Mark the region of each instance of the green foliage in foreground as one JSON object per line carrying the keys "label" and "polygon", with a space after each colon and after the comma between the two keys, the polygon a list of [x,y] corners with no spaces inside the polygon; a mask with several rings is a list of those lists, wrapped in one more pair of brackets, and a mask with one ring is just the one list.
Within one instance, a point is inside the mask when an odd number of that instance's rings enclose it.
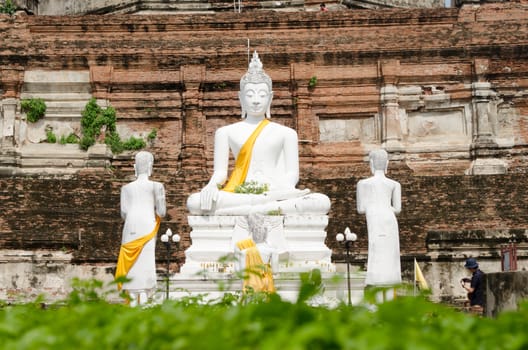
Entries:
{"label": "green foliage in foreground", "polygon": [[400,297],[393,301],[379,305],[375,310],[367,307],[342,305],[334,309],[310,306],[303,302],[292,303],[281,300],[277,295],[248,302],[236,302],[232,299],[224,299],[214,304],[202,304],[199,298],[167,302],[145,308],[132,308],[119,304],[110,304],[89,291],[80,293],[76,291],[64,305],[42,308],[39,303],[0,307],[0,349],[201,349],[267,349],[271,350],[338,349],[438,349],[446,350],[461,349],[481,350],[488,349],[528,349],[528,304],[522,305],[520,311],[502,314],[495,320],[462,313],[428,301],[423,297]]}

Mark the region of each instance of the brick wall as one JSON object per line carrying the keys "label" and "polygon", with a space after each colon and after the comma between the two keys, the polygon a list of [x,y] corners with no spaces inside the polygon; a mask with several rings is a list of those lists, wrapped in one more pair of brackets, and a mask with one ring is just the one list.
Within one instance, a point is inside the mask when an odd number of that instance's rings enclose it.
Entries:
{"label": "brick wall", "polygon": [[[231,14],[175,16],[90,16],[78,17],[0,16],[0,92],[4,98],[18,98],[23,87],[23,70],[85,70],[90,72],[93,95],[110,103],[117,111],[119,125],[142,130],[158,129],[158,137],[149,148],[156,157],[153,179],[164,183],[167,190],[168,214],[161,227],[162,232],[169,227],[183,236],[182,248],[189,246],[189,228],[186,223],[185,198],[205,185],[211,171],[213,134],[217,127],[237,120],[239,113],[237,95],[238,81],[246,69],[248,37],[252,49],[257,49],[267,72],[273,77],[275,94],[272,111],[274,120],[297,129],[301,140],[301,186],[328,194],[332,201],[327,241],[339,261],[344,255],[332,237],[347,226],[359,233],[356,260],[364,261],[366,250],[366,229],[364,219],[355,212],[355,186],[358,180],[370,175],[365,158],[369,148],[382,144],[381,138],[369,145],[357,140],[333,143],[319,143],[318,117],[348,117],[366,114],[378,117],[381,109],[379,93],[382,84],[394,84],[398,86],[439,87],[450,94],[450,102],[471,103],[470,83],[483,80],[491,82],[499,98],[513,105],[513,141],[499,147],[495,155],[509,163],[507,174],[488,176],[468,176],[464,174],[474,159],[468,146],[462,151],[438,152],[433,149],[393,152],[389,176],[403,184],[403,210],[399,217],[402,253],[406,257],[419,255],[428,260],[426,241],[428,232],[482,229],[525,229],[528,220],[524,204],[528,199],[524,176],[526,169],[528,62],[528,8],[523,1],[449,9],[403,9],[302,13],[257,12],[243,15]],[[116,260],[122,223],[119,214],[119,188],[132,179],[132,156],[127,154],[111,158],[110,168],[88,168],[69,176],[13,175],[6,171],[0,178],[0,248],[13,249],[51,248],[71,251],[77,263],[111,262]],[[0,155],[14,164],[23,147],[4,137]],[[308,89],[308,81],[316,75],[318,82],[315,89]],[[486,69],[476,69],[476,62],[486,62]],[[180,251],[177,257],[181,263],[184,254]]]}
{"label": "brick wall", "polygon": [[[68,179],[0,178],[0,198],[3,210],[0,226],[0,247],[11,249],[34,249],[38,248],[70,251],[74,254],[74,262],[110,262],[115,260],[119,249],[122,225],[119,212],[119,189],[130,175],[118,171],[114,173],[81,175]],[[423,257],[427,255],[426,243],[427,233],[435,231],[451,231],[460,232],[479,229],[526,229],[528,225],[528,213],[522,204],[528,202],[528,192],[524,177],[516,174],[489,176],[414,176],[410,174],[394,174],[389,173],[390,177],[400,182],[402,186],[402,211],[398,218],[400,229],[402,255]],[[348,225],[359,237],[354,249],[358,263],[366,258],[367,236],[364,217],[356,212],[355,189],[360,176],[352,175],[346,178],[314,179],[303,180],[301,185],[328,195],[332,199],[327,243],[334,251],[336,260],[343,259],[343,253],[333,238]],[[183,236],[182,248],[189,245],[188,229],[184,206],[187,194],[197,190],[197,184],[181,181],[176,174],[155,170],[153,179],[164,182],[167,192],[168,216],[162,221],[161,232],[169,228]]]}

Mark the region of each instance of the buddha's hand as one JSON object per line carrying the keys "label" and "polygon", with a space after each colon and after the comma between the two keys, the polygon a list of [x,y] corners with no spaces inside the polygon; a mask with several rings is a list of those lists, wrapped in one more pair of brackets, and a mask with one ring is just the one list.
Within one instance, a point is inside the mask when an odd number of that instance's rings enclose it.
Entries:
{"label": "buddha's hand", "polygon": [[209,184],[204,187],[200,193],[200,201],[201,209],[206,211],[210,211],[213,207],[213,201],[214,203],[217,199],[219,190],[217,185],[209,183]]}

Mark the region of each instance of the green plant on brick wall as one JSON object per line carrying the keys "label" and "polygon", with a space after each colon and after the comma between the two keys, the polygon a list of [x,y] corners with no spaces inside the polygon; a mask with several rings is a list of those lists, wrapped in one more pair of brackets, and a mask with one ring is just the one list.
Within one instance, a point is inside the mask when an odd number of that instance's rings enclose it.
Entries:
{"label": "green plant on brick wall", "polygon": [[146,147],[146,143],[143,139],[132,136],[127,141],[122,141],[120,136],[116,130],[116,121],[117,119],[115,109],[111,107],[104,109],[97,104],[94,97],[88,103],[82,113],[81,124],[81,128],[83,136],[79,142],[81,149],[87,150],[90,146],[94,145],[99,136],[104,132],[104,141],[111,149],[113,153],[117,154],[127,150],[138,150]]}
{"label": "green plant on brick wall", "polygon": [[45,114],[47,108],[45,103],[43,99],[39,98],[31,98],[27,99],[23,99],[21,102],[21,110],[26,113],[27,119],[29,122],[34,123],[41,119]]}
{"label": "green plant on brick wall", "polygon": [[227,85],[225,82],[218,82],[220,83],[215,83],[213,87],[215,91],[216,90],[222,90],[226,89]]}
{"label": "green plant on brick wall", "polygon": [[153,128],[147,136],[147,140],[150,142],[154,141],[154,140],[157,136],[157,129],[155,128]]}
{"label": "green plant on brick wall", "polygon": [[123,146],[125,150],[138,150],[146,147],[146,141],[141,138],[139,138],[132,136],[129,139],[123,142]]}
{"label": "green plant on brick wall", "polygon": [[70,135],[62,135],[59,140],[59,143],[62,144],[78,144],[79,142],[79,138],[76,134],[72,133],[68,134]]}
{"label": "green plant on brick wall", "polygon": [[109,146],[113,153],[118,154],[124,151],[123,143],[121,140],[120,135],[116,132],[115,132],[108,134],[105,138],[105,143]]}
{"label": "green plant on brick wall", "polygon": [[46,129],[46,142],[51,143],[55,143],[57,142],[57,138],[54,132],[53,133],[53,129],[51,126],[47,126]]}
{"label": "green plant on brick wall", "polygon": [[138,150],[146,147],[146,143],[143,139],[132,136],[127,140],[122,141],[119,134],[116,131],[105,138],[105,142],[111,149],[113,153],[117,154],[122,152],[126,150]]}
{"label": "green plant on brick wall", "polygon": [[80,147],[86,151],[91,146],[95,144],[96,140],[104,131],[105,135],[105,139],[116,133],[116,116],[115,109],[111,107],[104,109],[97,105],[95,98],[92,98],[85,107],[82,113],[81,124],[81,130],[83,135],[80,142]]}
{"label": "green plant on brick wall", "polygon": [[16,9],[16,7],[12,0],[7,0],[1,4],[0,5],[0,14],[7,14],[12,15],[15,13]]}
{"label": "green plant on brick wall", "polygon": [[317,78],[316,76],[312,76],[309,81],[308,86],[310,89],[314,89],[316,87],[317,83]]}

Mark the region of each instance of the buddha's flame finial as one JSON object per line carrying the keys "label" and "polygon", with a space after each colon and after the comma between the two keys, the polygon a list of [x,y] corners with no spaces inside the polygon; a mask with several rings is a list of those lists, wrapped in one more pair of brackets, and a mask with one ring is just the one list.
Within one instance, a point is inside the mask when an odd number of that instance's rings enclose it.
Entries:
{"label": "buddha's flame finial", "polygon": [[243,91],[245,85],[249,83],[266,83],[271,91],[272,81],[270,77],[265,73],[263,69],[263,65],[259,58],[258,53],[254,51],[251,61],[250,61],[247,73],[241,78],[240,85],[240,91]]}

